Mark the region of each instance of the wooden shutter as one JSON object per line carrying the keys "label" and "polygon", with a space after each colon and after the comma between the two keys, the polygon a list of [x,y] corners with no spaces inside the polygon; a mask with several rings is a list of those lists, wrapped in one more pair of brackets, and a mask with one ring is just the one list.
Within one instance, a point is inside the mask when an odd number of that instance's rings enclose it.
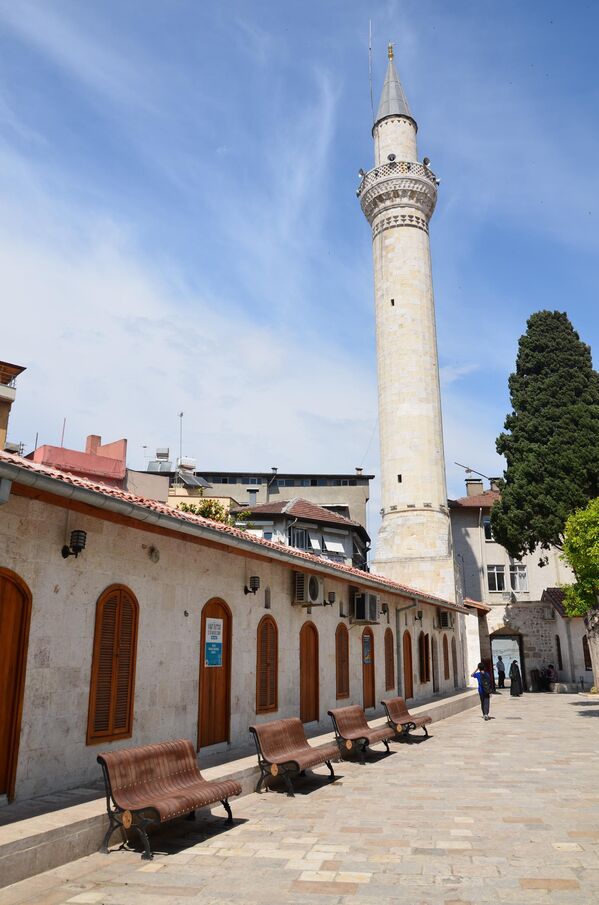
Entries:
{"label": "wooden shutter", "polygon": [[385,665],[385,686],[387,691],[393,690],[395,686],[394,663],[394,651],[393,634],[392,629],[388,628],[385,630],[384,641]]}
{"label": "wooden shutter", "polygon": [[427,633],[424,637],[424,648],[425,670],[425,678],[426,682],[430,682],[430,647],[429,634]]}
{"label": "wooden shutter", "polygon": [[97,602],[90,694],[87,740],[87,744],[131,737],[132,729],[138,611],[138,605],[134,596],[127,588],[115,586],[106,590]]}
{"label": "wooden shutter", "polygon": [[448,643],[447,639],[447,635],[443,635],[443,657],[444,679],[448,681],[450,677],[449,658]]}
{"label": "wooden shutter", "polygon": [[418,641],[419,657],[419,675],[420,683],[425,683],[426,679],[425,646],[424,648],[425,639],[424,632],[421,631],[419,635]]}
{"label": "wooden shutter", "polygon": [[278,632],[275,620],[270,616],[265,616],[259,623],[257,631],[256,705],[256,713],[264,713],[276,711],[278,706]]}
{"label": "wooden shutter", "polygon": [[347,626],[343,623],[339,623],[335,635],[336,667],[336,695],[337,699],[349,697],[350,692],[349,679],[349,642]]}

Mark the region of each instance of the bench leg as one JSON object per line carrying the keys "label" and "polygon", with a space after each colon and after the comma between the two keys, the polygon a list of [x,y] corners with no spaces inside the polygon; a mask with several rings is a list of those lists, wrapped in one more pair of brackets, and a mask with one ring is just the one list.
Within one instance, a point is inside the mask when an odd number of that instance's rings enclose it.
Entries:
{"label": "bench leg", "polygon": [[429,734],[426,726],[421,727],[423,728],[425,737],[429,737]]}
{"label": "bench leg", "polygon": [[140,857],[144,860],[153,860],[153,854],[150,847],[149,839],[147,833],[145,829],[142,825],[135,823],[137,824],[133,824],[138,833],[138,834],[141,839],[144,846],[144,851]]}
{"label": "bench leg", "polygon": [[109,827],[104,837],[102,844],[100,848],[100,852],[104,854],[108,854],[108,844],[111,837],[115,830],[122,827],[121,823],[111,814],[109,814]]}
{"label": "bench leg", "polygon": [[360,764],[364,765],[365,763],[365,756],[367,745],[366,741],[359,746],[359,758]]}
{"label": "bench leg", "polygon": [[265,781],[268,775],[267,771],[260,764],[260,776],[255,788],[256,793],[260,793],[263,785],[264,785],[266,792],[268,789],[265,785]]}
{"label": "bench leg", "polygon": [[287,788],[287,793],[288,797],[295,797],[294,790],[287,770],[283,770],[282,774],[285,784]]}
{"label": "bench leg", "polygon": [[334,771],[334,770],[330,761],[326,761],[325,763],[329,770],[331,775],[331,781],[335,781],[336,777]]}
{"label": "bench leg", "polygon": [[228,824],[233,824],[233,817],[231,809],[227,799],[221,800],[221,802],[226,811],[228,816],[226,822]]}
{"label": "bench leg", "polygon": [[386,748],[387,753],[388,752],[390,751],[389,742],[387,739],[383,739],[383,742]]}

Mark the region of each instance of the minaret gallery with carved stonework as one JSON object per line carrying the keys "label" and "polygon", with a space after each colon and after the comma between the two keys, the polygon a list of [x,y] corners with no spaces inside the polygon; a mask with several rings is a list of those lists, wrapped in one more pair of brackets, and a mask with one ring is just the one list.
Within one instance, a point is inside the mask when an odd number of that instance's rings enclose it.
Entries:
{"label": "minaret gallery with carved stonework", "polygon": [[446,482],[434,302],[429,241],[429,222],[435,207],[439,181],[428,166],[429,161],[418,162],[416,139],[417,124],[411,112],[393,61],[393,49],[389,44],[389,60],[384,87],[372,131],[374,141],[375,167],[363,176],[357,194],[372,231],[376,324],[382,520],[372,570],[402,583],[455,601],[455,583]]}

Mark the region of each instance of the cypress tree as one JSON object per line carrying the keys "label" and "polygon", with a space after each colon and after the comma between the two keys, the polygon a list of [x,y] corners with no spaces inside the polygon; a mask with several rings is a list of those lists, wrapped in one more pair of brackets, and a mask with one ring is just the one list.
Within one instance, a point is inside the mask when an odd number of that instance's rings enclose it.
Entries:
{"label": "cypress tree", "polygon": [[569,515],[599,495],[599,374],[593,369],[590,347],[582,342],[564,312],[539,311],[528,319],[526,333],[520,338],[515,371],[508,380],[513,411],[506,417],[504,431],[496,441],[497,452],[505,456],[507,464],[500,499],[491,510],[493,536],[516,558],[533,551],[538,544],[545,549],[552,545],[562,547],[565,523]]}

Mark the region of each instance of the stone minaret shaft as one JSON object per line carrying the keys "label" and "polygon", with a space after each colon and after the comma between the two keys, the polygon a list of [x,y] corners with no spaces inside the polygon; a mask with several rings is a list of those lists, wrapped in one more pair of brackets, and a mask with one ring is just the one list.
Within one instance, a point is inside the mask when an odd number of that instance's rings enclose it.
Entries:
{"label": "stone minaret shaft", "polygon": [[436,202],[438,181],[426,164],[417,162],[416,127],[393,62],[393,52],[390,45],[387,75],[374,125],[375,167],[363,177],[358,193],[363,211],[372,227],[374,268],[381,468],[382,522],[378,537],[374,570],[398,581],[450,599],[456,599],[446,484],[434,304],[428,226]]}

